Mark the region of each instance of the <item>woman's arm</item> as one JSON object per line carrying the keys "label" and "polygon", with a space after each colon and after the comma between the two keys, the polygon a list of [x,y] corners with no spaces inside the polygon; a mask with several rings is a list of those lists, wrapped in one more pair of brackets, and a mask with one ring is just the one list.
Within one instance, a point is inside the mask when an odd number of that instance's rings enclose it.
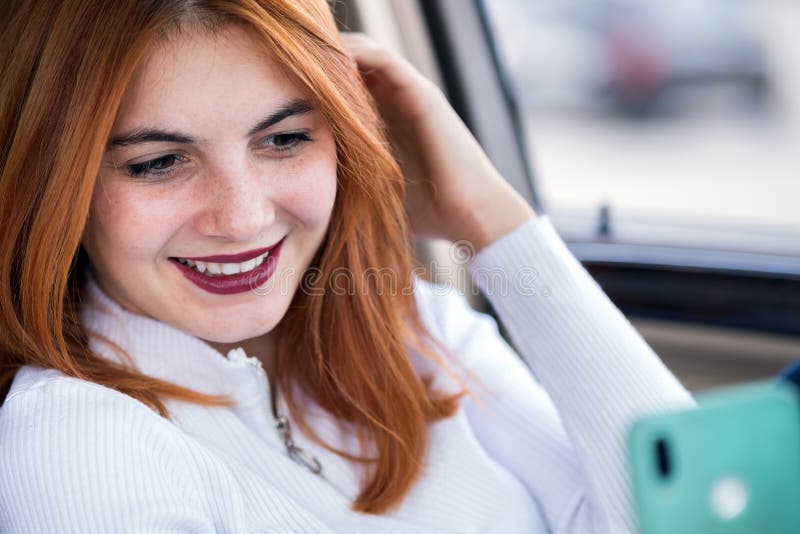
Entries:
{"label": "woman's arm", "polygon": [[[559,414],[585,478],[585,501],[575,501],[559,520],[564,532],[602,532],[615,533],[636,532],[630,488],[626,447],[626,435],[632,423],[641,416],[695,405],[692,398],[568,250],[546,217],[526,223],[491,244],[475,257],[471,265],[473,279],[492,303],[518,350],[549,395]],[[522,388],[508,388],[499,382],[501,404],[525,406],[517,410],[518,420],[505,419],[509,427],[534,423],[524,410],[534,410],[535,400]],[[507,287],[498,272],[509,278]],[[491,421],[476,422],[487,426]]]}
{"label": "woman's arm", "polygon": [[418,306],[428,326],[457,355],[459,363],[475,374],[485,388],[477,387],[479,403],[466,399],[464,407],[474,434],[492,457],[515,473],[537,499],[554,533],[636,533],[628,476],[625,437],[631,423],[641,416],[694,405],[694,401],[565,247],[546,217],[525,223],[483,250],[470,264],[473,278],[494,305],[528,367],[498,333],[496,323],[490,316],[473,311],[464,297],[451,288],[419,283]]}
{"label": "woman's arm", "polygon": [[[523,358],[547,393],[509,357],[507,347],[483,317],[462,309],[460,321],[466,338],[453,341],[460,356],[476,363],[472,367],[493,394],[490,402],[501,415],[481,413],[477,407],[469,408],[470,419],[485,447],[524,479],[545,510],[552,527],[560,532],[604,532],[615,534],[635,531],[626,460],[625,435],[632,421],[643,415],[693,405],[694,401],[572,255],[545,218],[537,219],[524,200],[501,178],[439,90],[402,59],[382,49],[366,37],[350,35],[344,39],[382,113],[409,183],[408,211],[416,235],[468,242],[477,254],[470,265],[474,280],[495,307]],[[453,307],[445,315],[459,318],[459,312]]]}

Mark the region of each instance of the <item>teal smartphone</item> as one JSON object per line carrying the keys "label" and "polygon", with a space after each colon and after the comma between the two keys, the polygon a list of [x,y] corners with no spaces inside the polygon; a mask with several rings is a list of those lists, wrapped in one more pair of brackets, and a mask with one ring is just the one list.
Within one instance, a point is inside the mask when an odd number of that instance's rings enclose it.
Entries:
{"label": "teal smartphone", "polygon": [[715,391],[697,396],[698,409],[649,417],[638,422],[631,428],[628,441],[632,480],[640,534],[800,534],[800,405],[796,388],[788,383],[769,381]]}

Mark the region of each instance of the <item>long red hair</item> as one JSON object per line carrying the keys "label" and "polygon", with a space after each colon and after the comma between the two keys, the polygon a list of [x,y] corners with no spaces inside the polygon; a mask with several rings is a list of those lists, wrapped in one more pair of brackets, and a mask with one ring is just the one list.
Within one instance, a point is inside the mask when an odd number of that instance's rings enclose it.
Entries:
{"label": "long red hair", "polygon": [[[244,25],[262,40],[288,72],[313,93],[335,136],[338,160],[338,192],[328,234],[314,260],[315,276],[305,280],[305,291],[298,291],[279,327],[282,341],[275,365],[277,381],[297,425],[330,450],[368,467],[360,492],[352,506],[357,511],[379,514],[399,505],[419,476],[427,446],[429,423],[455,414],[462,392],[439,392],[414,370],[408,355],[412,349],[447,369],[444,352],[420,321],[412,292],[412,262],[409,228],[403,206],[404,182],[373,103],[350,57],[343,50],[332,15],[323,0],[67,0],[53,4],[36,0],[18,0],[5,15],[0,42],[0,225],[5,234],[0,239],[0,403],[5,397],[18,368],[31,364],[110,387],[141,401],[165,417],[170,417],[162,399],[169,398],[209,405],[228,404],[230,399],[208,395],[150,377],[93,354],[77,315],[87,258],[80,244],[99,167],[115,117],[135,71],[162,40],[181,30],[214,32],[229,24]],[[352,424],[362,446],[362,456],[351,456],[324,443],[309,426],[294,387],[340,420]],[[350,276],[347,291],[329,291],[334,272],[365,273],[390,271],[395,288],[381,287],[381,276]]]}

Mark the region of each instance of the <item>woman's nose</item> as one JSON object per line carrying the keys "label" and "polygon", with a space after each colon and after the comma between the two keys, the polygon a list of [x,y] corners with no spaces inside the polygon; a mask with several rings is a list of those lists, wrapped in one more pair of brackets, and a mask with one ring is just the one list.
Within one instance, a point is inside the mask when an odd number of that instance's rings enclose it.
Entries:
{"label": "woman's nose", "polygon": [[198,232],[208,237],[223,237],[231,241],[254,242],[275,220],[275,205],[270,197],[267,181],[257,173],[245,171],[217,173],[212,177],[207,177],[205,190],[201,197],[202,207],[195,218],[195,226]]}

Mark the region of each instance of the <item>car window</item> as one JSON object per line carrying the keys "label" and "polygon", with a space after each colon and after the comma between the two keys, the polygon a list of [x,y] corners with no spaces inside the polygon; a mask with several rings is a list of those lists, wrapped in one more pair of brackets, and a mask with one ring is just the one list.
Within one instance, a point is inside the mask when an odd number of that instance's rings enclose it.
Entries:
{"label": "car window", "polygon": [[535,172],[537,194],[545,210],[561,223],[567,235],[582,228],[606,235],[615,231],[641,243],[674,244],[794,255],[800,253],[800,102],[800,35],[795,28],[800,16],[800,3],[790,0],[739,1],[735,0],[610,1],[516,0],[483,0],[489,29],[518,107]]}

